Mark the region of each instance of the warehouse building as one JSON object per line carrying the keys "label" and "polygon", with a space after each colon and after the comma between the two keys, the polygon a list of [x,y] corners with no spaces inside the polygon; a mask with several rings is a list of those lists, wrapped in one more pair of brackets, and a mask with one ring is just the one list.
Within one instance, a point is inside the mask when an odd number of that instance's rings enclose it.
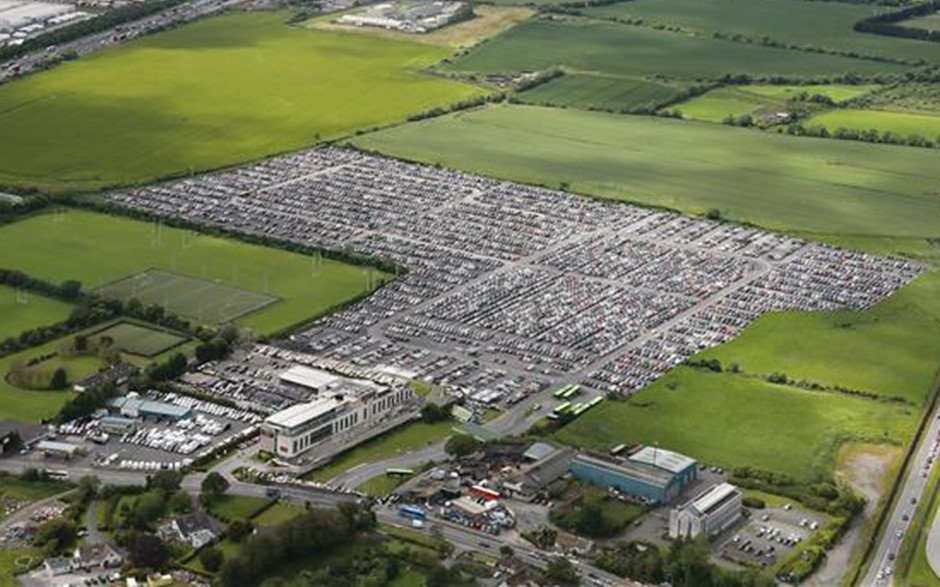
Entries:
{"label": "warehouse building", "polygon": [[417,397],[408,385],[392,388],[364,380],[350,380],[327,374],[333,379],[325,384],[325,378],[317,374],[305,373],[292,369],[292,379],[301,379],[311,385],[317,385],[320,392],[316,398],[308,402],[298,404],[269,416],[261,425],[261,448],[283,458],[293,458],[305,453],[324,440],[343,434],[350,436],[379,422],[401,405]]}
{"label": "warehouse building", "polygon": [[[571,462],[570,471],[576,478],[607,488],[614,488],[625,495],[653,504],[666,503],[675,499],[686,485],[696,478],[697,464],[695,460],[667,451],[656,450],[658,454],[646,454],[644,451],[637,452],[638,458],[629,457],[625,459],[615,461],[588,454],[577,454]],[[667,462],[664,452],[672,457]]]}
{"label": "warehouse building", "polygon": [[669,537],[674,538],[694,538],[701,534],[711,537],[720,533],[735,524],[740,518],[742,514],[742,492],[736,487],[728,483],[722,483],[712,487],[691,501],[671,511],[669,521]]}
{"label": "warehouse building", "polygon": [[113,411],[126,418],[174,422],[187,419],[193,417],[193,409],[190,407],[143,399],[133,395],[129,395],[111,400],[108,404]]}

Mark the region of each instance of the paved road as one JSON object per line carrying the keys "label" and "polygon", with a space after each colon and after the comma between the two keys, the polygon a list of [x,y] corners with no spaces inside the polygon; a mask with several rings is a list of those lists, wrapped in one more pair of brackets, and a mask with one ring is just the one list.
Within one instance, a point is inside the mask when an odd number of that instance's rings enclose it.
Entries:
{"label": "paved road", "polygon": [[930,415],[929,425],[916,449],[907,475],[875,549],[867,572],[860,584],[864,587],[889,587],[895,584],[894,577],[894,559],[903,541],[909,522],[903,518],[912,516],[917,504],[925,497],[928,484],[930,469],[935,464],[937,452],[936,443],[940,436],[940,404]]}

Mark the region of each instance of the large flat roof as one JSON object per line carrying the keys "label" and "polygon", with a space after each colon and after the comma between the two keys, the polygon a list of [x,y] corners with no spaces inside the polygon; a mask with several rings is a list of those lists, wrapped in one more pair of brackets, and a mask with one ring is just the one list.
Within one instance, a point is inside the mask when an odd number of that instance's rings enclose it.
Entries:
{"label": "large flat roof", "polygon": [[266,418],[265,422],[269,424],[289,429],[294,428],[303,424],[326,413],[340,405],[344,402],[331,398],[319,398],[310,402],[296,405],[276,413]]}
{"label": "large flat roof", "polygon": [[697,461],[690,457],[671,451],[656,447],[646,446],[641,449],[627,458],[631,461],[648,464],[673,473],[679,473],[685,470],[691,466],[697,466]]}
{"label": "large flat roof", "polygon": [[575,457],[574,462],[580,462],[609,470],[647,483],[655,486],[666,487],[673,480],[673,474],[663,469],[641,462],[626,461],[616,462],[596,457],[586,454],[579,454]]}
{"label": "large flat roof", "polygon": [[713,487],[692,501],[691,506],[701,513],[706,514],[723,503],[738,491],[737,487],[728,483],[722,483]]}
{"label": "large flat roof", "polygon": [[341,378],[326,371],[309,367],[302,365],[295,365],[280,375],[280,381],[318,390],[322,389],[340,380]]}

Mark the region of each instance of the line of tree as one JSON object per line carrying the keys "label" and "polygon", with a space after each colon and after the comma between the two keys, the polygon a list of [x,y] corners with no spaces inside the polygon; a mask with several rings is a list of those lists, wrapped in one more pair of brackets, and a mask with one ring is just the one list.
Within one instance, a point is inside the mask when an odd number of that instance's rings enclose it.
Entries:
{"label": "line of tree", "polygon": [[598,567],[620,576],[658,585],[668,583],[674,587],[772,587],[776,584],[773,578],[755,569],[739,572],[724,569],[710,562],[710,548],[703,536],[693,540],[676,540],[664,549],[653,543],[641,541],[620,542],[613,547],[605,549],[595,561]]}
{"label": "line of tree", "polygon": [[57,284],[52,282],[31,276],[21,271],[9,269],[0,268],[0,285],[4,285],[72,303],[82,297],[81,282],[74,280],[67,280]]}
{"label": "line of tree", "polygon": [[853,25],[853,29],[858,32],[878,34],[888,36],[906,38],[932,42],[940,42],[940,31],[925,28],[909,27],[897,24],[909,19],[930,15],[940,11],[940,0],[929,0],[924,2],[905,7],[899,10],[873,16],[860,20]]}
{"label": "line of tree", "polygon": [[787,125],[787,134],[798,136],[844,140],[883,144],[887,144],[926,148],[935,148],[940,147],[940,135],[935,139],[929,139],[922,136],[913,134],[904,136],[890,131],[880,131],[876,129],[856,129],[840,127],[832,131],[822,125],[806,126],[798,123]]}
{"label": "line of tree", "polygon": [[115,8],[93,18],[51,31],[27,40],[19,46],[8,46],[0,49],[0,61],[7,61],[46,47],[70,42],[91,35],[102,32],[125,23],[135,21],[182,4],[186,0],[149,0],[142,3],[137,3]]}

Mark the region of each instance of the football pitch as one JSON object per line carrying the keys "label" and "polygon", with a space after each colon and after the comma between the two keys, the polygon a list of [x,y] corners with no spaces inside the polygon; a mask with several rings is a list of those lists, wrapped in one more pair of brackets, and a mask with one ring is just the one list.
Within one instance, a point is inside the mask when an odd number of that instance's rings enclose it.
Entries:
{"label": "football pitch", "polygon": [[157,269],[149,269],[140,273],[102,286],[94,291],[102,296],[117,299],[123,302],[135,298],[145,305],[160,305],[170,313],[204,324],[218,324],[230,322],[244,315],[258,310],[276,302],[276,297],[262,293],[246,290],[213,280],[197,278]]}
{"label": "football pitch", "polygon": [[271,334],[317,317],[337,306],[369,291],[389,276],[370,267],[357,266],[320,257],[285,251],[136,220],[81,210],[67,210],[34,215],[0,227],[0,250],[19,252],[4,258],[6,268],[19,270],[36,277],[57,283],[72,279],[80,281],[85,291],[103,289],[118,297],[133,296],[146,303],[164,304],[194,321],[231,320],[262,335]]}

